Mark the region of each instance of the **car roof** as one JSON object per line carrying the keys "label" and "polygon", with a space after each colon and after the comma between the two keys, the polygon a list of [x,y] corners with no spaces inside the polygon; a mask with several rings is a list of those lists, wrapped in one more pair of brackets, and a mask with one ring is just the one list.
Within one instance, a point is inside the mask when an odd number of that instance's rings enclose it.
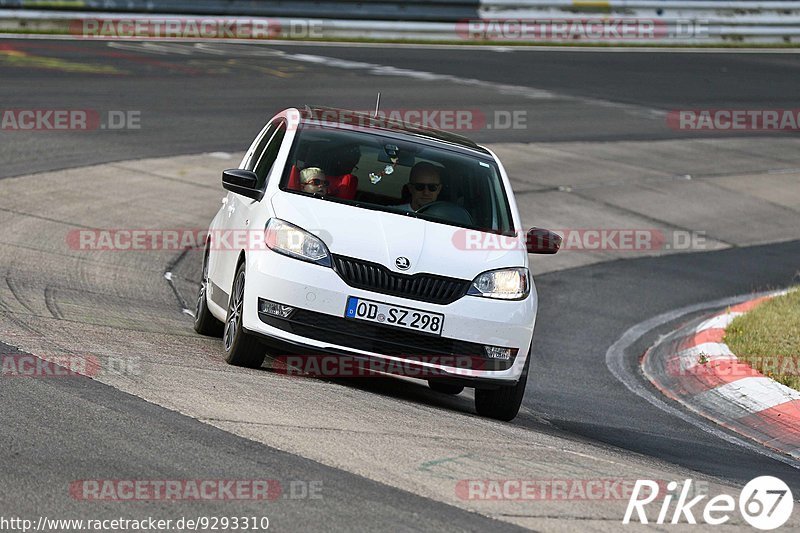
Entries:
{"label": "car roof", "polygon": [[362,112],[321,106],[310,106],[306,105],[298,109],[303,120],[324,122],[329,124],[331,115],[337,117],[336,123],[345,126],[357,126],[364,128],[379,130],[384,132],[405,134],[417,138],[431,139],[480,153],[484,155],[491,155],[489,151],[468,138],[457,134],[402,121],[390,119],[386,117],[375,117]]}

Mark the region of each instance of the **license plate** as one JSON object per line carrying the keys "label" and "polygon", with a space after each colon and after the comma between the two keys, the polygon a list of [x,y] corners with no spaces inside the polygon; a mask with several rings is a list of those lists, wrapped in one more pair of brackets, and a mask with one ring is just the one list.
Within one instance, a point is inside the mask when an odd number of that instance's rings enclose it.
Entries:
{"label": "license plate", "polygon": [[348,297],[345,313],[345,318],[365,321],[407,329],[429,334],[440,336],[443,328],[444,314],[434,313],[353,297]]}

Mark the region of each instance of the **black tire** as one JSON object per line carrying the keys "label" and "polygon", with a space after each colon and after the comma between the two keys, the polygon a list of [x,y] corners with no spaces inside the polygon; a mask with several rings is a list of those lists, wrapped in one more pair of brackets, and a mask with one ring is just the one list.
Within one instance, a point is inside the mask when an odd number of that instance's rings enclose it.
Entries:
{"label": "black tire", "polygon": [[198,294],[196,303],[194,325],[194,329],[197,333],[218,338],[222,336],[224,327],[223,323],[218,320],[213,316],[208,308],[207,303],[208,271],[208,253],[206,253],[204,258],[201,285]]}
{"label": "black tire", "polygon": [[242,319],[245,283],[245,264],[241,263],[236,272],[229,302],[223,337],[223,344],[226,362],[232,365],[250,368],[260,368],[265,358],[265,348],[256,337],[246,332],[242,326]]}
{"label": "black tire", "polygon": [[522,373],[519,380],[516,385],[503,387],[496,389],[475,389],[475,407],[479,415],[503,421],[511,421],[516,417],[519,411],[525,391],[527,382],[529,363],[533,354],[529,353]]}
{"label": "black tire", "polygon": [[460,385],[452,384],[434,380],[429,380],[428,383],[430,388],[435,391],[441,393],[451,395],[458,395],[464,390],[464,386]]}

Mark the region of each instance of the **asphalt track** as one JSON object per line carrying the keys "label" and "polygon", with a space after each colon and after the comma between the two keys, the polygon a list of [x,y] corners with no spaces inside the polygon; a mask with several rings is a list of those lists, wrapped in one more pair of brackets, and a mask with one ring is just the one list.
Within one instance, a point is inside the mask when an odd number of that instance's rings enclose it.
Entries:
{"label": "asphalt track", "polygon": [[[213,43],[204,54],[190,44],[120,43],[111,49],[108,43],[42,40],[6,40],[0,43],[0,68],[4,69],[0,97],[18,108],[57,106],[74,109],[141,111],[142,130],[96,131],[77,136],[56,132],[46,134],[16,132],[0,145],[3,176],[142,157],[223,150],[241,151],[273,111],[291,105],[316,104],[351,109],[373,109],[378,90],[386,109],[476,109],[484,112],[521,110],[528,113],[525,129],[479,129],[467,133],[480,142],[597,141],[687,138],[687,132],[670,130],[662,115],[673,109],[751,107],[792,108],[800,66],[799,54],[765,54],[679,53],[455,50],[432,51],[394,47],[352,48],[337,46],[274,46],[267,49],[238,44]],[[390,71],[331,68],[324,64],[290,59],[279,54],[319,56],[490,82],[487,87],[430,82],[420,91],[419,77],[394,77]],[[498,89],[497,83],[530,90],[526,95]],[[696,136],[709,139],[710,133],[699,132]]]}
{"label": "asphalt track", "polygon": [[[796,86],[800,55],[686,53],[412,50],[387,47],[369,48],[274,46],[285,53],[332,57],[363,64],[332,67],[301,58],[261,54],[233,44],[217,54],[155,45],[144,51],[133,46],[39,40],[0,42],[2,108],[140,110],[143,129],[87,132],[0,132],[0,176],[6,177],[104,162],[186,153],[242,150],[269,114],[287,104],[309,102],[361,109],[370,108],[378,88],[394,108],[477,108],[485,111],[523,109],[533,118],[524,130],[478,130],[470,134],[481,142],[588,141],[685,138],[687,134],[665,127],[664,112],[681,107],[797,107]],[[254,478],[266,471],[278,479],[320,479],[329,488],[321,501],[281,502],[275,525],[284,528],[372,529],[376,528],[480,530],[513,526],[450,505],[232,435],[91,380],[4,380],[0,389],[3,423],[0,437],[9,459],[3,462],[3,513],[84,515],[86,505],[64,498],[61,487],[73,479],[92,478]],[[790,241],[701,253],[613,261],[539,275],[536,280],[541,300],[535,345],[537,367],[525,398],[526,411],[513,425],[589,446],[611,447],[739,485],[758,475],[776,474],[800,494],[800,473],[793,467],[720,440],[641,401],[613,377],[605,367],[605,351],[629,327],[659,313],[692,304],[797,283],[800,241]],[[385,390],[372,384],[355,389],[401,402],[411,399],[442,411],[469,412],[468,400],[440,401],[418,391],[390,385]],[[167,517],[197,513],[197,504],[139,506],[135,511]],[[203,506],[204,515],[260,512],[256,504],[238,503],[234,506]],[[626,363],[634,367],[637,357],[670,323],[640,339],[627,354]],[[454,77],[428,80],[425,91],[418,91],[419,71]],[[411,73],[379,72],[363,63],[408,69]],[[131,507],[108,504],[101,511],[109,515]],[[489,84],[463,83],[464,79],[481,80]],[[187,272],[197,268],[190,257]]]}

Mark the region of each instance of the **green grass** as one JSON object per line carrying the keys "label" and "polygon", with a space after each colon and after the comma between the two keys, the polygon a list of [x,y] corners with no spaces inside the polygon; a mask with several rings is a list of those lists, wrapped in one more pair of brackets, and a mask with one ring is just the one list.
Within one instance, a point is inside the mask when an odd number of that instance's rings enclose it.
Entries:
{"label": "green grass", "polygon": [[735,319],[726,330],[724,341],[739,359],[746,362],[763,374],[800,391],[800,288],[796,288],[792,292],[766,301],[751,311]]}

